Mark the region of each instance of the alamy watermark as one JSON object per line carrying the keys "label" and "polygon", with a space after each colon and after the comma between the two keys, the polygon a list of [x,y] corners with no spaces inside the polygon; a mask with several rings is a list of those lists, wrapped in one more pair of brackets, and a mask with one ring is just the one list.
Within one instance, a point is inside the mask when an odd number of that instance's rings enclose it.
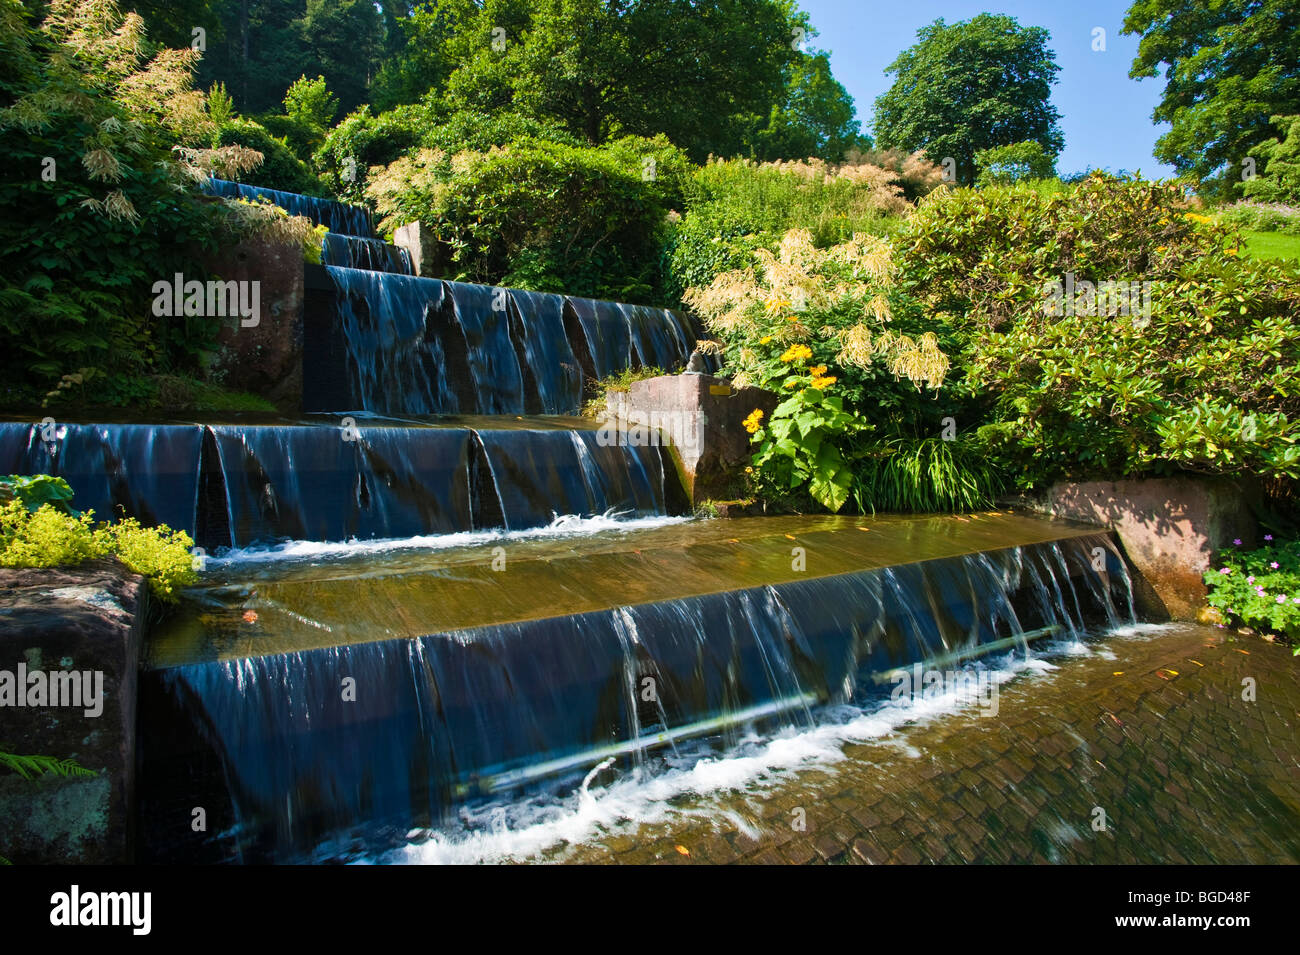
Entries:
{"label": "alamy watermark", "polygon": [[1064,280],[1056,279],[1044,284],[1042,290],[1045,301],[1044,312],[1051,317],[1091,317],[1098,316],[1115,317],[1119,316],[1132,317],[1139,328],[1149,323],[1151,316],[1152,281],[1123,281],[1109,280],[1098,283],[1077,279],[1074,272],[1066,272]]}
{"label": "alamy watermark", "polygon": [[932,700],[945,696],[954,696],[960,700],[975,700],[982,711],[981,716],[996,717],[999,709],[999,694],[998,685],[990,671],[962,669],[950,670],[929,669],[918,663],[911,667],[892,671],[889,675],[889,681],[895,684],[891,694],[891,700]]}
{"label": "alamy watermark", "polygon": [[102,714],[104,701],[104,675],[102,671],[69,671],[61,670],[50,672],[39,669],[29,669],[25,663],[19,663],[14,671],[0,669],[0,707],[62,707],[81,708],[86,718],[97,718]]}
{"label": "alamy watermark", "polygon": [[260,280],[228,281],[210,280],[205,283],[198,280],[185,280],[182,273],[176,273],[173,279],[161,279],[154,283],[152,291],[155,296],[152,309],[156,317],[200,316],[213,317],[239,317],[241,327],[256,327],[260,322]]}

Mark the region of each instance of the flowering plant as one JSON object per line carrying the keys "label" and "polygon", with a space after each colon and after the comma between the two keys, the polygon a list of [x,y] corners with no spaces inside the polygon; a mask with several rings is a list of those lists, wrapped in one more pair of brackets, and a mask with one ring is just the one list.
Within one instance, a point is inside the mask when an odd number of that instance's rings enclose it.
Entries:
{"label": "flowering plant", "polygon": [[1216,565],[1205,572],[1204,580],[1210,592],[1207,602],[1231,622],[1238,622],[1256,629],[1284,635],[1297,644],[1294,653],[1300,656],[1300,540],[1278,544],[1268,535],[1262,548],[1242,552],[1239,538],[1229,550],[1220,555]]}

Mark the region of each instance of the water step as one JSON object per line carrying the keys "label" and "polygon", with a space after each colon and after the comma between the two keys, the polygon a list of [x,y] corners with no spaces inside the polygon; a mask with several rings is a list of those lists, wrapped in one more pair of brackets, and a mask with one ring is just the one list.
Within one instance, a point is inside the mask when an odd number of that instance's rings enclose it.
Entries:
{"label": "water step", "polygon": [[[611,753],[632,761],[701,733],[729,745],[753,725],[812,726],[823,704],[857,704],[883,692],[871,676],[928,659],[956,660],[1011,636],[1050,628],[1077,634],[1090,622],[1130,622],[1132,594],[1122,560],[1107,532],[1010,514],[948,518],[770,519],[700,522],[584,538],[508,542],[504,569],[491,570],[491,545],[377,558],[220,567],[185,617],[152,637],[142,681],[141,721],[156,729],[144,743],[143,792],[156,831],[185,834],[147,849],[157,859],[192,858],[199,849],[184,824],[193,804],[207,806],[213,835],[201,847],[218,858],[301,859],[327,839],[348,838],[381,848],[410,829],[439,825],[462,805],[511,787],[541,785],[550,774],[582,773]],[[794,548],[804,548],[807,570],[796,570]]]}
{"label": "water step", "polygon": [[560,515],[593,516],[613,509],[641,516],[662,515],[685,507],[676,472],[665,460],[663,447],[606,446],[591,421],[583,419],[450,418],[396,421],[356,416],[350,431],[338,416],[316,423],[104,424],[0,422],[0,473],[46,473],[64,477],[74,489],[76,507],[94,510],[99,518],[123,515],[187,531],[205,550],[290,540],[340,541],[544,526]]}

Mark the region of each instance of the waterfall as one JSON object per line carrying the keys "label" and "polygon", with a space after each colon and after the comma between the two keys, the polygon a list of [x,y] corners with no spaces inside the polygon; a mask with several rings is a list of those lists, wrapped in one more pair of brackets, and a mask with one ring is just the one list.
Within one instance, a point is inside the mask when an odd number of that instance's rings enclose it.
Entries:
{"label": "waterfall", "polygon": [[[798,729],[815,725],[826,706],[861,705],[886,692],[872,676],[1011,638],[1029,628],[1053,627],[1071,633],[1108,618],[1126,602],[1127,581],[1111,538],[1098,534],[906,564],[402,639],[183,664],[149,672],[154,704],[171,720],[191,723],[201,749],[146,754],[157,765],[192,759],[220,767],[225,804],[215,829],[230,828],[218,851],[251,860],[302,858],[329,835],[348,831],[374,849],[413,828],[436,826],[464,802],[554,776],[578,774],[606,757],[640,760],[656,748],[701,734],[732,744],[754,720]],[[156,810],[166,816],[197,798],[189,790],[163,799]],[[1104,551],[1106,570],[1094,570],[1094,548]],[[355,700],[340,695],[345,679],[354,681]],[[655,684],[654,700],[643,699],[646,678]]]}
{"label": "waterfall", "polygon": [[47,443],[40,424],[0,422],[0,473],[48,473],[65,478],[73,489],[75,507],[94,510],[99,518],[126,516],[188,532],[205,549],[286,541],[341,541],[456,533],[487,528],[518,529],[544,526],[560,515],[592,516],[612,511],[639,516],[667,514],[665,483],[677,474],[664,466],[659,447],[602,446],[599,431],[528,427],[489,428],[369,425],[364,421],[354,430],[335,425],[56,425]]}
{"label": "waterfall", "polygon": [[324,265],[409,275],[414,274],[409,252],[405,249],[375,238],[367,238],[330,232],[324,236],[321,261]]}
{"label": "waterfall", "polygon": [[369,212],[361,207],[325,199],[213,178],[204,182],[201,187],[208,194],[229,199],[242,199],[254,202],[265,200],[283,209],[291,215],[305,216],[317,225],[324,225],[333,233],[364,237],[374,237]]}

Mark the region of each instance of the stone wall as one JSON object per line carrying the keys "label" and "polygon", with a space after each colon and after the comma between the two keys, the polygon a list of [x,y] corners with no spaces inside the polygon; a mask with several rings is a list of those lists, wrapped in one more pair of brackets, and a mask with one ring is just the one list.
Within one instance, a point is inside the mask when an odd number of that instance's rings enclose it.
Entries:
{"label": "stone wall", "polygon": [[693,503],[734,496],[739,471],[749,464],[753,449],[743,422],[757,407],[768,417],[779,401],[778,395],[756,388],[735,388],[726,380],[703,374],[666,375],[632,383],[628,391],[606,393],[607,416],[620,427],[639,426],[659,430],[670,440],[687,490]]}
{"label": "stone wall", "polygon": [[1026,502],[1030,507],[1052,516],[1098,524],[1115,530],[1131,562],[1146,581],[1136,589],[1148,616],[1167,616],[1177,619],[1194,619],[1205,603],[1206,591],[1202,578],[1216,551],[1233,546],[1232,541],[1240,538],[1243,549],[1256,545],[1256,523],[1251,503],[1256,493],[1252,487],[1230,480],[1188,476],[1103,482],[1063,483],[1052,486],[1042,497]]}
{"label": "stone wall", "polygon": [[[15,754],[70,758],[95,774],[89,777],[62,777],[46,774],[30,780],[0,769],[0,855],[17,864],[83,863],[104,864],[131,862],[133,838],[137,675],[147,597],[145,580],[114,561],[94,561],[75,568],[0,569],[0,748]],[[52,705],[68,698],[47,696],[42,706],[34,693],[42,678],[59,671],[90,674],[78,705]],[[94,706],[94,684],[100,687],[98,714],[86,715]],[[15,692],[24,691],[26,705],[18,707]],[[15,685],[20,673],[25,676],[26,687]]]}
{"label": "stone wall", "polygon": [[260,312],[256,325],[244,327],[239,318],[226,318],[218,338],[218,351],[209,372],[213,380],[229,390],[246,391],[262,396],[283,409],[295,411],[301,406],[303,373],[302,368],[304,281],[303,248],[297,243],[274,242],[262,239],[249,239],[219,251],[205,262],[211,273],[224,281],[259,281]]}

